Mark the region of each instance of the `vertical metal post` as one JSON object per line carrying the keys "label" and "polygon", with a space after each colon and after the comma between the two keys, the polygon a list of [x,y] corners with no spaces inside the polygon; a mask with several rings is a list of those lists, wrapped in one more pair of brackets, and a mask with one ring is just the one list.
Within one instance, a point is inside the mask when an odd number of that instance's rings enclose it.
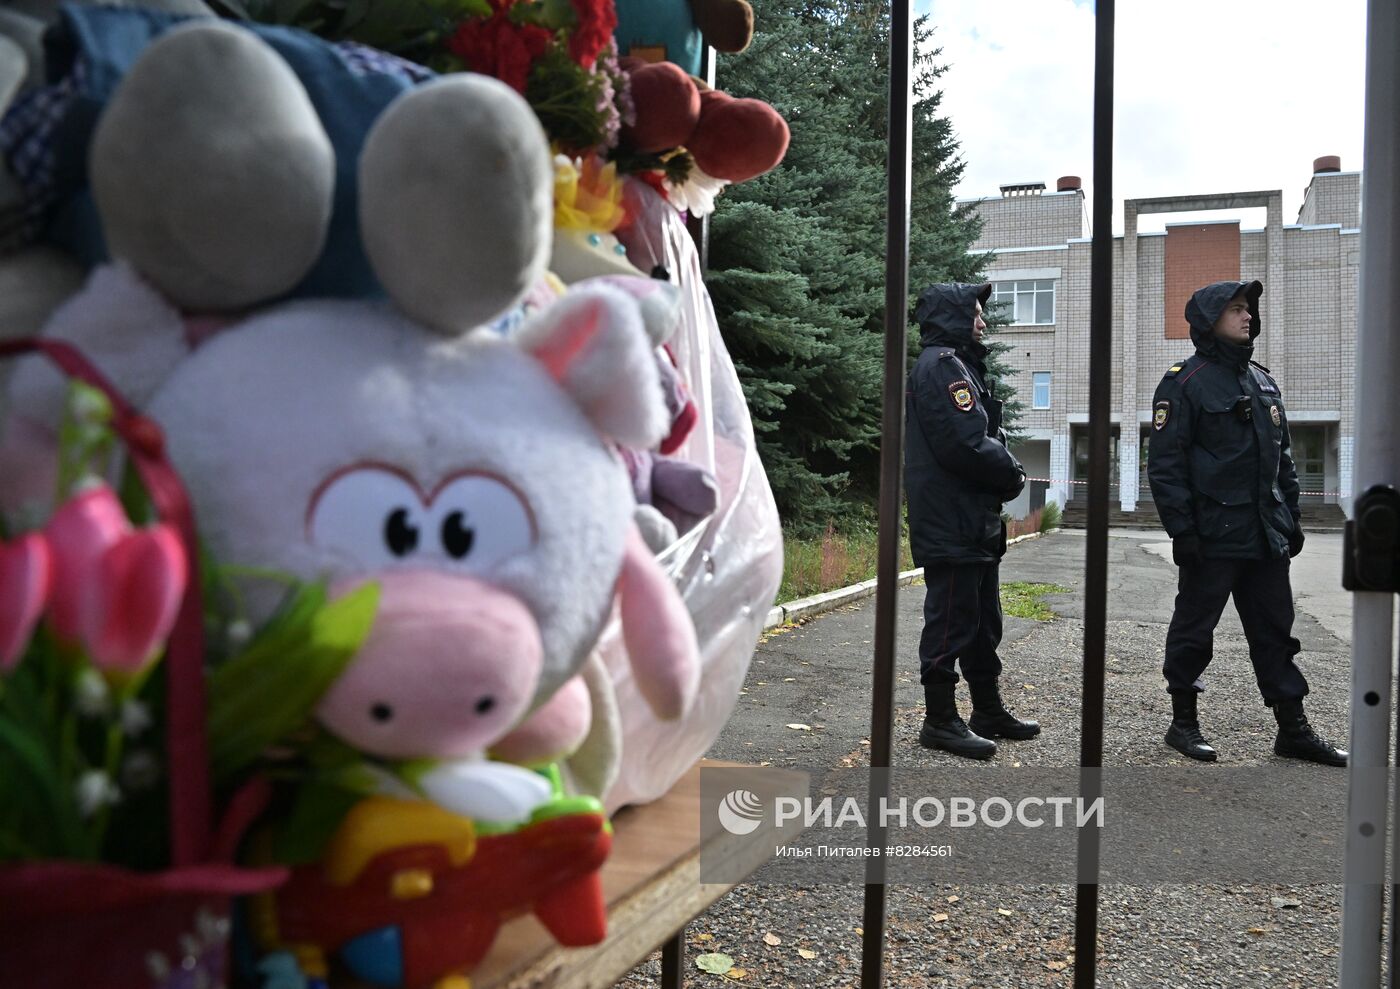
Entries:
{"label": "vertical metal post", "polygon": [[661,989],[681,989],[683,982],[683,970],[685,954],[685,928],[683,927],[662,945],[661,972],[660,985]]}
{"label": "vertical metal post", "polygon": [[[1400,111],[1400,64],[1394,55],[1400,46],[1400,7],[1392,0],[1370,0],[1368,10],[1361,244],[1356,350],[1355,492],[1364,492],[1374,485],[1400,485],[1400,454],[1393,433],[1400,411],[1400,320],[1400,293],[1395,268],[1400,259],[1400,226],[1393,212],[1400,206],[1400,139],[1395,122]],[[1387,787],[1376,786],[1379,773],[1389,765],[1390,747],[1393,593],[1358,592],[1353,595],[1353,657],[1351,701],[1350,784],[1348,802],[1339,981],[1341,989],[1371,989],[1381,983],[1383,896],[1386,863]],[[1392,934],[1389,985],[1396,986],[1395,901],[1392,894]]]}
{"label": "vertical metal post", "polygon": [[[872,771],[867,818],[869,844],[883,849],[886,832],[877,809],[888,794],[893,715],[896,614],[900,552],[904,394],[907,359],[906,329],[909,309],[908,269],[911,181],[912,10],[910,0],[892,0],[890,23],[887,174],[887,221],[884,366],[879,505],[879,528],[875,617],[871,743]],[[877,989],[882,983],[885,918],[885,860],[883,855],[867,858],[861,979],[862,989]]]}
{"label": "vertical metal post", "polygon": [[[1090,387],[1088,509],[1081,722],[1081,790],[1088,801],[1098,797],[1102,789],[1098,771],[1102,764],[1106,627],[1108,497],[1110,472],[1109,447],[1111,419],[1112,317],[1112,211],[1114,20],[1114,0],[1097,0],[1095,26],[1095,67],[1093,129],[1093,192],[1090,312]],[[1096,954],[1098,923],[1098,884],[1083,881],[1077,886],[1074,979],[1075,989],[1093,989],[1096,982]],[[1081,827],[1078,837],[1079,876],[1098,876],[1100,847],[1098,829]],[[1124,306],[1135,305],[1137,300],[1124,299]]]}

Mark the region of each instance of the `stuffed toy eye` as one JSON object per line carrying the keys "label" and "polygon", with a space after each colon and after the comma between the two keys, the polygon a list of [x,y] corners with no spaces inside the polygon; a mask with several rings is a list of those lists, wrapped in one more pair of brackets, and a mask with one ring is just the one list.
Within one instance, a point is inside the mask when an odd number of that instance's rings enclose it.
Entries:
{"label": "stuffed toy eye", "polygon": [[535,526],[529,509],[514,489],[496,478],[477,474],[465,474],[449,480],[433,497],[431,516],[435,521],[434,534],[439,544],[431,550],[442,554],[446,562],[473,571],[483,571],[500,562],[530,549],[535,544]]}
{"label": "stuffed toy eye", "polygon": [[308,516],[309,535],[314,544],[361,566],[373,567],[413,561],[429,551],[435,535],[418,489],[403,476],[382,468],[361,467],[339,473],[322,486],[313,500]]}

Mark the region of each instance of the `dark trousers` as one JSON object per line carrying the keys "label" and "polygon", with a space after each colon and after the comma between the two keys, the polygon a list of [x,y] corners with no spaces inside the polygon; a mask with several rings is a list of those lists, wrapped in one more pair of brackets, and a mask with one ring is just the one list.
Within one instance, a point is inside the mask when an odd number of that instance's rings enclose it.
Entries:
{"label": "dark trousers", "polygon": [[1003,634],[1003,619],[999,596],[999,563],[968,564],[933,564],[924,568],[926,591],[923,628],[919,649],[921,684],[956,683],[959,678],[954,666],[956,660],[964,677],[974,681],[998,677],[1003,667],[996,651]]}
{"label": "dark trousers", "polygon": [[1265,560],[1207,560],[1201,567],[1179,568],[1178,594],[1166,641],[1164,671],[1169,691],[1191,691],[1213,657],[1213,634],[1228,599],[1232,596],[1247,639],[1258,686],[1266,704],[1299,699],[1309,692],[1308,684],[1292,658],[1300,651],[1300,643],[1291,633],[1295,612],[1289,576],[1288,557]]}

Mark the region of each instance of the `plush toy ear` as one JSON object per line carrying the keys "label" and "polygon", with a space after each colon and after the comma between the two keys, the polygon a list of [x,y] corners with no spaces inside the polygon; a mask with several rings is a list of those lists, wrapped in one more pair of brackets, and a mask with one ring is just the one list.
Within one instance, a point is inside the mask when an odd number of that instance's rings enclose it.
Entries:
{"label": "plush toy ear", "polygon": [[599,284],[572,290],[554,304],[522,325],[513,338],[522,349],[534,356],[579,406],[599,432],[623,444],[644,449],[657,445],[666,435],[670,425],[652,346],[645,330],[641,308],[636,301],[613,287]]}
{"label": "plush toy ear", "polygon": [[232,310],[268,300],[289,290],[305,275],[320,254],[330,219],[335,178],[335,153],[304,88],[286,63],[270,47],[245,30],[209,18],[176,27],[149,45],[121,82],[98,122],[90,149],[91,182],[112,256],[127,260],[179,308],[195,311]]}
{"label": "plush toy ear", "polygon": [[381,115],[367,135],[360,160],[359,205],[362,232],[367,255],[386,290],[403,311],[441,334],[456,335],[488,322],[518,302],[544,273],[552,242],[553,172],[547,139],[528,103],[506,84],[486,76],[460,73],[424,84],[400,96]]}
{"label": "plush toy ear", "polygon": [[639,308],[647,335],[653,346],[661,346],[673,336],[681,317],[680,293],[677,287],[662,279],[625,275],[602,276],[579,283],[579,287],[598,285],[606,285],[624,292],[635,300]]}
{"label": "plush toy ear", "polygon": [[690,0],[694,21],[707,43],[720,52],[735,53],[743,51],[752,39],[754,31],[754,17],[752,8],[746,0]]}
{"label": "plush toy ear", "polygon": [[693,622],[678,591],[656,561],[634,524],[630,529],[618,589],[623,638],[639,690],[659,719],[673,720],[683,716],[693,701],[699,686],[700,658]]}

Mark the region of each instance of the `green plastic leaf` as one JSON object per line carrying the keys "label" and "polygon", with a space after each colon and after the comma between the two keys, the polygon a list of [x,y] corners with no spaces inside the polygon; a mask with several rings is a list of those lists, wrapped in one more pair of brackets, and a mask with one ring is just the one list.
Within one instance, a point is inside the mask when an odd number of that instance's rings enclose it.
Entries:
{"label": "green plastic leaf", "polygon": [[209,730],[211,761],[216,781],[223,781],[255,761],[264,751],[306,725],[316,704],[358,650],[371,630],[379,599],[379,585],[370,582],[342,597],[326,603],[324,585],[316,585],[299,593],[291,603],[241,654],[223,665],[211,676]]}
{"label": "green plastic leaf", "polygon": [[707,953],[696,956],[695,963],[697,968],[708,973],[720,975],[726,974],[734,965],[734,960],[731,956],[721,953]]}
{"label": "green plastic leaf", "polygon": [[321,857],[326,844],[352,807],[362,799],[361,794],[317,780],[299,787],[291,814],[274,839],[272,853],[275,862],[286,865],[306,864],[316,861]]}

